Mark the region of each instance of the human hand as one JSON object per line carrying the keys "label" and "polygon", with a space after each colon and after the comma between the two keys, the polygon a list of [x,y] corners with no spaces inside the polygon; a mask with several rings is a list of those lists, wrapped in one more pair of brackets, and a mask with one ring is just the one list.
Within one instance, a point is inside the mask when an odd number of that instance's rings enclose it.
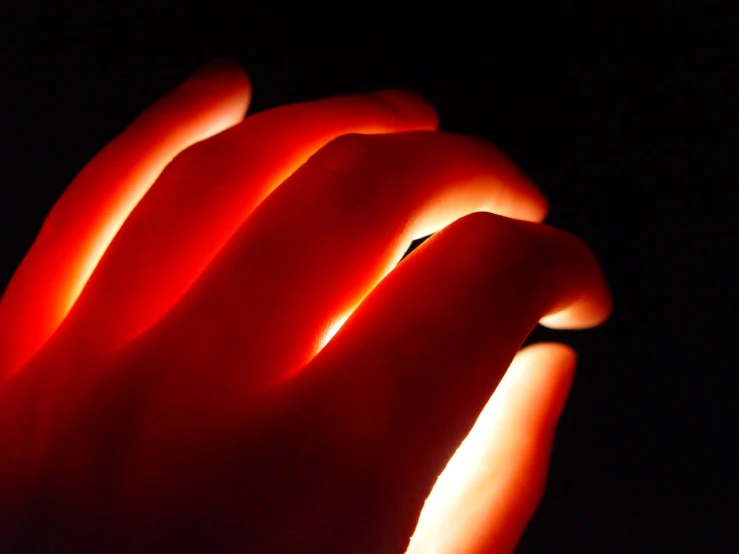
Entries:
{"label": "human hand", "polygon": [[[587,328],[607,318],[611,303],[594,257],[577,238],[542,224],[547,204],[537,189],[495,148],[478,139],[438,132],[435,110],[413,94],[397,91],[333,98],[273,109],[244,119],[251,86],[238,68],[221,62],[204,70],[152,107],[87,165],[57,203],[0,302],[0,481],[0,551],[69,552],[498,552],[511,552],[541,498],[554,429],[571,381],[575,355],[565,345],[547,344],[525,348],[505,373],[524,339],[538,321],[559,328]],[[398,265],[411,240],[437,233]]]}

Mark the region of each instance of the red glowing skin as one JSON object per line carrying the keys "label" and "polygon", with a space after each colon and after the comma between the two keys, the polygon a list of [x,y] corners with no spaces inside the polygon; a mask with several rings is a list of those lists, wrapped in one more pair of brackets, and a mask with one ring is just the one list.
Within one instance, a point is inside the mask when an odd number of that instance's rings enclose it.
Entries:
{"label": "red glowing skin", "polygon": [[[250,94],[250,84],[239,68],[224,62],[208,67],[152,107],[83,170],[56,205],[0,302],[0,522],[0,549],[69,552],[464,552],[511,552],[541,498],[554,429],[572,378],[575,354],[562,344],[528,347],[510,365],[524,339],[539,320],[556,328],[595,326],[607,317],[611,303],[597,263],[582,241],[541,223],[547,204],[537,188],[498,150],[478,139],[438,132],[436,111],[417,95],[402,91],[338,97],[273,109],[242,120]],[[436,234],[398,265],[412,238]],[[433,488],[436,480],[474,424],[474,429]]]}

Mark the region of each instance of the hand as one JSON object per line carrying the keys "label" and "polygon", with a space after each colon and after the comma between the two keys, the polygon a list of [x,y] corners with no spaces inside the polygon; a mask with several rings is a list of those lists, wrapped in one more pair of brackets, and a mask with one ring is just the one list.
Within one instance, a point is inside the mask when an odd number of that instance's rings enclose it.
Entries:
{"label": "hand", "polygon": [[[537,188],[498,150],[478,139],[438,132],[436,111],[417,95],[401,91],[338,97],[277,108],[242,119],[250,97],[250,84],[239,68],[223,61],[205,68],[148,110],[87,165],[56,204],[0,302],[0,552],[246,552],[250,553],[511,552],[542,495],[554,429],[572,378],[574,354],[567,346],[551,343],[516,351],[538,321],[557,328],[587,328],[606,319],[611,305],[598,266],[586,245],[570,235],[542,224],[547,204]],[[400,263],[411,239],[437,233]]]}

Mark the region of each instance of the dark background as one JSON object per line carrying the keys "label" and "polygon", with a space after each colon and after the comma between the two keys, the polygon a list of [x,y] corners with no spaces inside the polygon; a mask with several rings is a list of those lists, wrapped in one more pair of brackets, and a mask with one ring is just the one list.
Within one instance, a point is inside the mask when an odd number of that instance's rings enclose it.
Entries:
{"label": "dark background", "polygon": [[253,111],[326,95],[400,86],[416,89],[438,106],[443,129],[480,135],[498,144],[539,184],[551,201],[550,223],[582,236],[597,254],[612,287],[616,309],[610,322],[596,330],[574,333],[536,332],[536,338],[558,338],[575,346],[580,354],[578,376],[558,434],[546,498],[520,545],[519,552],[737,552],[737,467],[728,455],[737,438],[736,356],[731,350],[737,305],[735,186],[737,182],[737,22],[728,11],[704,3],[689,9],[679,2],[651,2],[632,9],[597,3],[497,3],[473,10],[459,2],[443,6],[355,4],[295,8],[284,3],[242,4],[231,9],[209,1],[192,11],[173,3],[95,7],[69,2],[65,5],[3,6],[0,18],[0,90],[2,162],[0,166],[0,288],[4,286],[34,237],[47,211],[79,169],[145,107],[212,56],[230,56],[247,68],[254,86]]}

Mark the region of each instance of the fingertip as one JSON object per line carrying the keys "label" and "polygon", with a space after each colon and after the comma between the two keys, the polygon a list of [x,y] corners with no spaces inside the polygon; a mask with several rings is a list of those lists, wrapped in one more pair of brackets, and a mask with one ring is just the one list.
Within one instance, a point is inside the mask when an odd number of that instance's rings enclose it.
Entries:
{"label": "fingertip", "polygon": [[536,394],[541,394],[539,402],[543,414],[539,418],[542,431],[546,434],[551,435],[557,427],[571,389],[575,374],[577,359],[577,353],[573,348],[565,344],[557,342],[547,342],[535,344],[523,350],[528,358],[532,372],[531,378],[540,380],[539,389]]}
{"label": "fingertip", "polygon": [[[558,342],[542,342],[527,346],[517,353],[502,381],[503,389],[525,393],[528,398],[522,403],[542,409],[547,405],[551,407],[555,421],[559,416],[573,379],[577,360],[577,353],[571,346]],[[552,418],[538,418],[542,420]]]}
{"label": "fingertip", "polygon": [[576,330],[593,328],[605,323],[613,312],[613,301],[604,278],[600,273],[593,281],[591,285],[581,298],[562,309],[546,315],[540,319],[539,324],[552,329],[561,329]]}
{"label": "fingertip", "polygon": [[510,218],[537,223],[543,222],[548,213],[549,203],[546,197],[534,180],[529,177],[519,166],[519,165],[497,146],[482,138],[464,135],[458,135],[463,140],[474,145],[489,159],[495,159],[498,178],[506,183],[506,187],[501,188],[495,200],[497,208],[489,210]]}
{"label": "fingertip", "polygon": [[526,183],[530,194],[529,201],[525,208],[526,211],[522,214],[521,219],[537,223],[543,222],[547,217],[549,210],[549,202],[545,195],[536,183],[521,170],[519,168],[520,180]]}
{"label": "fingertip", "polygon": [[522,202],[518,205],[514,218],[537,223],[543,222],[547,217],[549,210],[549,202],[536,184],[521,172],[521,180],[527,184],[528,194],[526,202]]}
{"label": "fingertip", "polygon": [[522,348],[517,355],[516,359],[517,363],[523,363],[530,365],[536,362],[536,360],[543,356],[551,360],[556,360],[557,365],[565,366],[568,365],[574,367],[577,356],[576,351],[568,345],[558,342],[540,342]]}
{"label": "fingertip", "polygon": [[229,58],[219,57],[211,60],[205,63],[187,79],[192,82],[208,83],[218,79],[223,80],[228,79],[249,82],[248,77],[240,64]]}
{"label": "fingertip", "polygon": [[562,295],[542,313],[539,323],[549,328],[575,330],[592,328],[602,324],[609,318],[613,309],[613,301],[603,272],[594,253],[584,241],[575,235],[547,226],[541,226],[555,232],[560,236],[556,247],[564,258],[570,260],[567,273],[562,274],[569,281],[568,293]]}
{"label": "fingertip", "polygon": [[237,96],[244,105],[244,111],[251,98],[252,90],[251,81],[241,65],[232,59],[218,57],[206,63],[193,73],[183,82],[182,87],[186,90],[194,90],[198,95],[204,92],[224,93]]}

